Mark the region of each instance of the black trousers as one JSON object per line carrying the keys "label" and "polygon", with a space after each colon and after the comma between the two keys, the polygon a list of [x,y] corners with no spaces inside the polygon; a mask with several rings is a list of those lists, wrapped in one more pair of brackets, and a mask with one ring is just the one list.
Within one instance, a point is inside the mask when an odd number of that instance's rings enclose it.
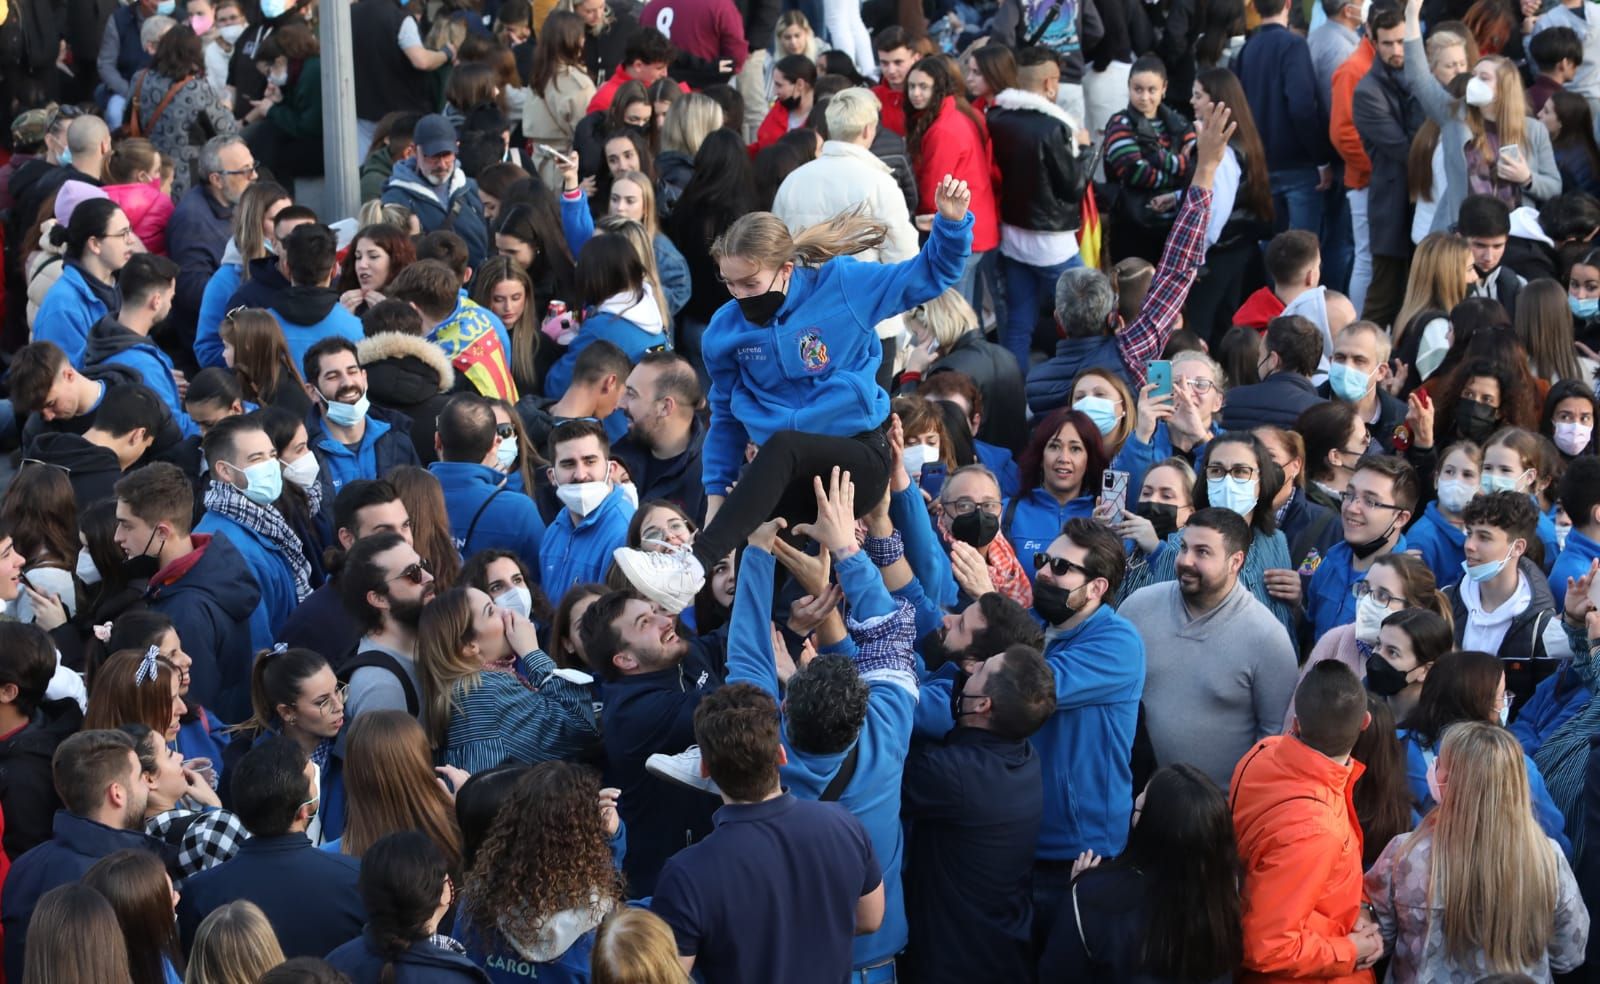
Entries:
{"label": "black trousers", "polygon": [[1185,307],[1185,325],[1215,348],[1232,325],[1232,318],[1245,297],[1263,284],[1261,250],[1255,241],[1245,241],[1225,246],[1214,246],[1206,255],[1204,264],[1189,294]]}
{"label": "black trousers", "polygon": [[763,445],[713,519],[697,536],[693,552],[707,571],[728,554],[744,546],[749,535],[766,520],[782,516],[791,526],[814,521],[817,512],[813,478],[821,476],[826,483],[835,465],[850,473],[855,487],[855,511],[858,518],[868,513],[882,499],[888,484],[890,454],[885,431],[882,427],[847,437],[835,437],[789,430],[778,432]]}
{"label": "black trousers", "polygon": [[1401,309],[1406,291],[1410,264],[1409,259],[1396,258],[1374,255],[1372,277],[1361,314],[1362,319],[1371,321],[1381,326],[1389,326]]}

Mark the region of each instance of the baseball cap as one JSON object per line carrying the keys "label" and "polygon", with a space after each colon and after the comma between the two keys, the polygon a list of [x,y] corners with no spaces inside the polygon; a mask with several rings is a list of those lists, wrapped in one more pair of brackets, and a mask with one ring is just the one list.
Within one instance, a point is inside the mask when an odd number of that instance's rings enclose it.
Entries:
{"label": "baseball cap", "polygon": [[43,107],[29,110],[17,116],[11,125],[11,133],[13,144],[19,147],[32,147],[43,143],[50,126],[57,114],[57,104],[50,103]]}
{"label": "baseball cap", "polygon": [[454,126],[441,114],[430,114],[421,118],[415,126],[413,137],[414,144],[421,155],[429,157],[457,150],[458,141]]}

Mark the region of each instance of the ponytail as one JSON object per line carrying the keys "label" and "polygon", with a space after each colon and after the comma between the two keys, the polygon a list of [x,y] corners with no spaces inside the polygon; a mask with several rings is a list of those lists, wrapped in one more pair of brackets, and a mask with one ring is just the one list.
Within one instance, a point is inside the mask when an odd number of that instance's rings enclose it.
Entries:
{"label": "ponytail", "polygon": [[711,254],[714,261],[730,255],[744,257],[763,267],[776,268],[791,261],[808,266],[815,266],[837,257],[853,255],[881,247],[887,238],[886,226],[866,216],[859,205],[822,223],[805,228],[792,237],[783,221],[771,212],[753,212],[740,217],[712,244]]}
{"label": "ponytail", "polygon": [[415,944],[428,939],[430,932],[428,925],[450,876],[446,860],[436,844],[424,834],[412,829],[386,835],[362,852],[359,890],[368,915],[367,928],[377,940],[384,963],[377,980],[385,984],[393,984],[396,978],[395,962]]}
{"label": "ponytail", "polygon": [[280,724],[276,708],[281,704],[294,704],[303,681],[330,665],[318,652],[304,648],[290,648],[282,642],[270,649],[260,651],[254,661],[251,673],[251,718],[229,730],[255,736],[276,730]]}

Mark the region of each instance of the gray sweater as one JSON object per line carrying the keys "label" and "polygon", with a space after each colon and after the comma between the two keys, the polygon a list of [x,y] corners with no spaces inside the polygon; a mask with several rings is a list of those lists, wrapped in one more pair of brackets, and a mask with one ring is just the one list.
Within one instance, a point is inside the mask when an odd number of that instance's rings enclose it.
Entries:
{"label": "gray sweater", "polygon": [[1119,606],[1119,613],[1133,624],[1146,643],[1147,672],[1143,698],[1147,730],[1160,766],[1183,762],[1195,765],[1226,790],[1236,764],[1258,739],[1278,733],[1296,683],[1297,666],[1291,639],[1275,615],[1239,583],[1220,605],[1199,617],[1190,617],[1177,581],[1151,585],[1134,592]]}

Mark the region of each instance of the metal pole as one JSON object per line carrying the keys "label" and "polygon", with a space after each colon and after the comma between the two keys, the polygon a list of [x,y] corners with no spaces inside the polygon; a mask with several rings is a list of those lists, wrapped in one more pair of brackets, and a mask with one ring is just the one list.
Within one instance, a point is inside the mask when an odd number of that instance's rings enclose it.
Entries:
{"label": "metal pole", "polygon": [[325,174],[325,207],[328,220],[355,216],[360,206],[359,177],[363,149],[357,146],[357,124],[354,100],[353,67],[353,43],[349,5],[352,0],[320,0],[321,67],[324,117],[323,134]]}

